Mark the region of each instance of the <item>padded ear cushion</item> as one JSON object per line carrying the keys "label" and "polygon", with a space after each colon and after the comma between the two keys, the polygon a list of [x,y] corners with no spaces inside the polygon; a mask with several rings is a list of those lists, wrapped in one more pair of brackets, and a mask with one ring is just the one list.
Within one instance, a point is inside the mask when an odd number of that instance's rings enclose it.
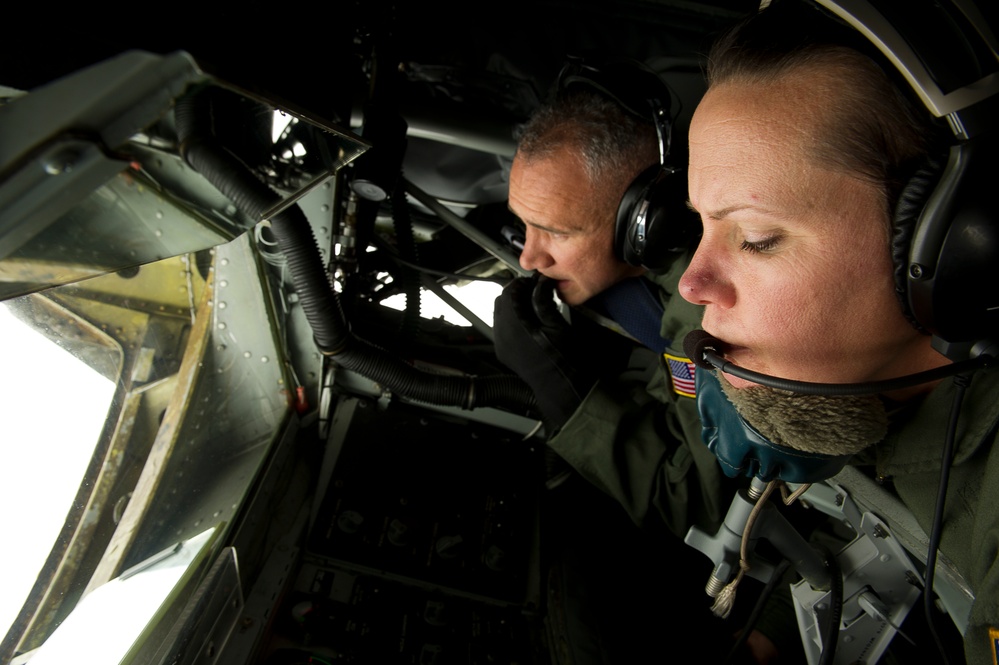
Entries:
{"label": "padded ear cushion", "polygon": [[617,257],[633,266],[641,266],[646,243],[645,235],[639,229],[638,217],[641,213],[641,209],[647,198],[650,187],[661,167],[657,164],[648,168],[637,176],[627,188],[618,206],[615,228],[615,253]]}
{"label": "padded ear cushion", "polygon": [[996,287],[995,271],[999,258],[999,218],[996,214],[994,188],[999,176],[999,164],[995,160],[997,139],[985,135],[951,147],[946,167],[915,227],[909,257],[908,302],[914,315],[923,327],[940,340],[937,344],[949,358],[958,358],[979,353],[985,345],[999,350],[999,291]]}
{"label": "padded ear cushion", "polygon": [[921,332],[928,332],[914,315],[909,299],[909,257],[915,231],[920,216],[931,194],[939,181],[942,167],[939,160],[928,158],[906,183],[899,196],[892,221],[892,231],[890,250],[893,264],[895,288],[903,313],[913,326]]}
{"label": "padded ear cushion", "polygon": [[618,208],[615,230],[615,252],[620,259],[634,266],[641,266],[653,272],[663,270],[672,264],[678,254],[694,247],[699,237],[700,223],[696,216],[686,205],[686,174],[677,169],[655,165],[640,173],[624,193]]}

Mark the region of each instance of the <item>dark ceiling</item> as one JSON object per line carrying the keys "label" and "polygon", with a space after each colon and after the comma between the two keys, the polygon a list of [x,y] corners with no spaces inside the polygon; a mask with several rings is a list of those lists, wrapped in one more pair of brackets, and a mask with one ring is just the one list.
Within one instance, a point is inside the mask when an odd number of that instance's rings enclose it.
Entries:
{"label": "dark ceiling", "polygon": [[553,79],[567,53],[604,52],[641,58],[688,57],[704,52],[712,34],[759,4],[757,0],[586,2],[508,0],[494,5],[441,0],[418,2],[374,0],[316,3],[306,6],[295,3],[248,1],[232,5],[184,0],[156,5],[136,3],[78,3],[56,10],[46,3],[23,3],[17,29],[11,21],[0,51],[0,84],[26,90],[79,68],[133,48],[162,53],[185,49],[207,68],[240,85],[268,91],[298,106],[330,118],[342,104],[344,85],[360,86],[359,60],[375,50],[387,60],[408,63],[423,77],[444,76],[470,83],[485,78],[505,77],[523,81],[540,95]]}

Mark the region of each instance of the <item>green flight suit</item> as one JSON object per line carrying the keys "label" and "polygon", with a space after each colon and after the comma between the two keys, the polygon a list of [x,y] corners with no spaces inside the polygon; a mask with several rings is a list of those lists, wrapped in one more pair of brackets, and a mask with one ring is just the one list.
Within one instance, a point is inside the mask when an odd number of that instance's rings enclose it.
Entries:
{"label": "green flight suit", "polygon": [[[704,445],[694,399],[676,394],[672,387],[669,371],[662,360],[656,376],[644,386],[622,380],[599,381],[565,426],[548,443],[585,478],[621,504],[636,524],[645,525],[658,519],[681,538],[693,524],[712,532],[724,517],[736,484],[722,473],[715,457]],[[999,634],[999,452],[993,451],[999,425],[999,371],[979,372],[968,391],[959,421],[955,458],[951,474],[941,546],[942,553],[954,562],[976,596],[964,637],[967,663],[993,663]],[[946,379],[903,417],[896,418],[886,439],[875,447],[876,475],[891,486],[925,531],[930,534],[940,473],[940,459],[954,391],[952,380]],[[699,327],[701,308],[686,302],[677,294],[677,285],[687,262],[679,260],[671,271],[651,278],[660,286],[663,306],[662,337],[672,340],[669,353],[683,357],[682,342],[686,333]]]}
{"label": "green flight suit", "polygon": [[[975,597],[963,636],[965,661],[970,665],[994,663],[999,624],[999,450],[994,446],[999,428],[999,372],[993,370],[976,375],[963,401],[955,443],[955,454],[949,479],[939,551],[959,573]],[[897,409],[885,439],[850,462],[865,476],[873,477],[883,490],[898,498],[921,529],[924,540],[931,533],[940,479],[941,459],[955,392],[953,379],[944,379],[932,392]],[[756,627],[775,642],[782,654],[799,648],[800,641],[789,593],[785,589],[770,605]],[[896,637],[881,663],[909,662],[909,658],[894,653],[896,645],[904,652],[909,648]],[[868,509],[885,519],[896,509],[885,506],[880,513],[876,501],[867,496]],[[912,635],[923,649],[934,649],[929,635]],[[913,562],[925,562],[926,550],[910,551]],[[924,612],[921,600],[908,614]],[[939,560],[936,583],[941,578]]]}
{"label": "green flight suit", "polygon": [[[940,551],[953,562],[975,595],[964,638],[966,659],[969,664],[994,663],[999,625],[999,449],[995,445],[999,428],[999,370],[979,372],[973,379],[962,404],[955,443],[955,453],[948,484]],[[941,457],[956,388],[952,379],[945,379],[904,419],[891,429],[885,440],[876,446],[876,477],[892,486],[927,534],[931,531],[940,478]]]}
{"label": "green flight suit", "polygon": [[[695,399],[674,391],[670,372],[665,359],[661,357],[653,379],[643,383],[623,379],[603,380],[597,383],[570,419],[549,441],[549,445],[585,478],[621,504],[637,525],[653,524],[660,518],[672,532],[683,538],[690,526],[695,524],[711,531],[717,527],[728,508],[736,482],[724,476],[716,459],[703,443]],[[685,334],[700,327],[702,308],[686,301],[678,294],[678,282],[689,261],[677,260],[669,271],[648,277],[659,286],[663,309],[661,336],[670,342],[668,354],[683,358],[682,344]]]}
{"label": "green flight suit", "polygon": [[[621,506],[627,512],[593,510],[593,502],[572,498],[559,520],[569,524],[550,526],[546,533],[569,531],[569,546],[553,555],[558,564],[548,578],[557,641],[572,655],[565,663],[630,663],[722,661],[735,626],[710,614],[711,599],[702,591],[710,575],[711,560],[681,541],[693,523],[713,532],[724,517],[738,481],[724,477],[715,457],[702,442],[695,399],[675,393],[664,357],[644,348],[620,377],[599,381],[563,427],[547,443],[614,507]],[[682,357],[682,341],[688,331],[699,328],[702,308],[689,304],[677,294],[677,284],[688,261],[678,261],[670,272],[650,277],[657,285],[664,309],[660,336],[671,341],[669,354]],[[681,617],[667,608],[678,606],[688,608]],[[674,626],[670,639],[663,639],[663,627]]]}

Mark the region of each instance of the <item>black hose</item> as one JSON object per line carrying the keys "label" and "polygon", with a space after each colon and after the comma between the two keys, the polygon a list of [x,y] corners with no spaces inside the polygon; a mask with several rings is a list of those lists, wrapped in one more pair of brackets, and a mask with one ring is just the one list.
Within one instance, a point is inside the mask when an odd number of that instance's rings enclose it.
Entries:
{"label": "black hose", "polygon": [[[319,350],[345,368],[355,371],[401,395],[422,402],[472,409],[481,406],[496,406],[527,413],[534,408],[536,401],[531,390],[518,376],[506,375],[480,377],[466,376],[445,376],[423,372],[353,335],[345,318],[340,301],[329,280],[311,226],[299,207],[292,205],[270,219],[271,229],[287,261],[287,265]],[[178,100],[175,110],[176,125],[183,159],[252,219],[258,219],[281,201],[281,197],[253,173],[218,141],[212,127],[210,89],[203,89]]]}
{"label": "black hose", "polygon": [[[262,214],[280,202],[282,198],[255,175],[217,140],[212,129],[209,91],[204,90],[179,100],[175,109],[176,126],[181,145],[181,153],[187,163],[252,219],[260,219]],[[337,325],[344,320],[339,303],[327,277],[311,227],[300,208],[291,206],[270,219],[271,229],[283,252],[319,349],[325,353],[335,352],[347,344],[349,333],[345,325]]]}

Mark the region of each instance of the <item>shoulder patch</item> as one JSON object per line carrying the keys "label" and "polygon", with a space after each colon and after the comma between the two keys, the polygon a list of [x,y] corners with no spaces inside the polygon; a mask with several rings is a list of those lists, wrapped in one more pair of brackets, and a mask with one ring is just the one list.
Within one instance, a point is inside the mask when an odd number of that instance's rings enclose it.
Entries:
{"label": "shoulder patch", "polygon": [[990,641],[993,665],[999,665],[999,629],[990,626],[989,631],[989,637]]}
{"label": "shoulder patch", "polygon": [[672,355],[668,353],[663,353],[670,371],[674,391],[679,395],[692,398],[696,397],[695,384],[695,365],[687,358]]}

